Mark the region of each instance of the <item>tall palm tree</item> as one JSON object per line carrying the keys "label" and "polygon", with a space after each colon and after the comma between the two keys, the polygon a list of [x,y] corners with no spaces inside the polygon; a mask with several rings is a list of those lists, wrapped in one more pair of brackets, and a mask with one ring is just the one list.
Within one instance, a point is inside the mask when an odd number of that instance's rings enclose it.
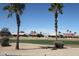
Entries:
{"label": "tall palm tree", "polygon": [[72,38],[72,34],[71,36],[72,32],[71,30],[69,31],[70,37],[71,38]]}
{"label": "tall palm tree", "polygon": [[59,31],[58,33],[60,38],[61,32]]}
{"label": "tall palm tree", "polygon": [[66,33],[67,31],[67,37],[66,35],[67,39],[69,37],[68,33],[69,35],[69,30],[67,28]]}
{"label": "tall palm tree", "polygon": [[60,30],[59,33],[58,31],[59,35],[61,34]]}
{"label": "tall palm tree", "polygon": [[59,14],[63,14],[62,10],[63,8],[63,4],[57,3],[52,3],[50,8],[48,10],[52,12],[54,12],[55,22],[55,30],[56,36],[56,40],[58,40],[57,37],[57,31],[58,27],[57,22],[58,24],[58,19],[57,19]]}
{"label": "tall palm tree", "polygon": [[71,29],[69,32],[70,33],[72,33]]}
{"label": "tall palm tree", "polygon": [[20,19],[20,14],[21,16],[25,8],[25,4],[21,3],[12,3],[8,5],[3,8],[4,10],[8,10],[9,12],[8,17],[12,16],[14,13],[16,15],[16,19],[17,27],[17,36],[16,45],[16,49],[19,49],[19,35],[20,23],[21,22]]}
{"label": "tall palm tree", "polygon": [[67,34],[69,32],[68,28],[67,30]]}
{"label": "tall palm tree", "polygon": [[75,38],[77,33],[78,32],[74,32]]}
{"label": "tall palm tree", "polygon": [[77,32],[74,32],[74,34],[77,34]]}

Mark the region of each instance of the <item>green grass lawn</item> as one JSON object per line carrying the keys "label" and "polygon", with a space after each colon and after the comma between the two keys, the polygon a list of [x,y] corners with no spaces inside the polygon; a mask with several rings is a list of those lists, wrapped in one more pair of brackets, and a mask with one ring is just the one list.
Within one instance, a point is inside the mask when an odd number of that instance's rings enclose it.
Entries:
{"label": "green grass lawn", "polygon": [[[48,45],[52,45],[55,40],[23,40],[23,39],[19,41],[22,43],[28,43],[39,44]],[[64,43],[65,44],[69,44],[78,45],[79,43],[79,41],[74,41],[62,40]],[[16,40],[10,40],[11,44],[12,43],[16,42]]]}

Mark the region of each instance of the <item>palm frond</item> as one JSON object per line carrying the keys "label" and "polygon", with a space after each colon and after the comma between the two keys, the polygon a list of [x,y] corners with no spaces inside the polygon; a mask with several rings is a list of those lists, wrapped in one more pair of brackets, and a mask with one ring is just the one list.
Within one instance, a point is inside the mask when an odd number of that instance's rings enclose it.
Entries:
{"label": "palm frond", "polygon": [[47,10],[55,12],[57,11],[57,13],[59,13],[63,14],[63,9],[62,11],[63,7],[63,4],[57,3],[52,3],[50,8]]}
{"label": "palm frond", "polygon": [[59,10],[59,13],[63,14],[63,11],[61,10]]}
{"label": "palm frond", "polygon": [[54,9],[50,8],[47,10],[51,11]]}
{"label": "palm frond", "polygon": [[63,4],[59,4],[58,9],[59,9],[59,13],[63,14]]}
{"label": "palm frond", "polygon": [[13,13],[18,13],[20,16],[22,14],[25,8],[25,4],[21,3],[13,3],[9,4],[9,5],[4,7],[3,10],[8,10],[9,12],[8,17],[12,16]]}
{"label": "palm frond", "polygon": [[13,12],[11,11],[9,11],[8,18],[12,16],[13,14]]}
{"label": "palm frond", "polygon": [[5,10],[9,10],[10,6],[6,6],[2,9]]}
{"label": "palm frond", "polygon": [[25,4],[21,3],[12,3],[12,5],[14,12],[17,12],[18,14],[22,14],[25,8]]}

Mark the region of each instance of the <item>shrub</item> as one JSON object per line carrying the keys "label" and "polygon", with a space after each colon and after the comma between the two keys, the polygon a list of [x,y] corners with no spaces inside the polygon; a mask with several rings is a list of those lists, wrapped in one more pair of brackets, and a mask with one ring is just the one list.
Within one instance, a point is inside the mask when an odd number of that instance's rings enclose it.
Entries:
{"label": "shrub", "polygon": [[0,32],[1,40],[1,46],[9,46],[9,36],[11,36],[11,34],[8,29],[9,28],[2,28]]}
{"label": "shrub", "polygon": [[60,48],[60,49],[64,47],[64,43],[61,41],[56,41],[54,42],[55,48]]}
{"label": "shrub", "polygon": [[1,46],[10,46],[9,43],[9,38],[7,37],[3,37],[1,40]]}

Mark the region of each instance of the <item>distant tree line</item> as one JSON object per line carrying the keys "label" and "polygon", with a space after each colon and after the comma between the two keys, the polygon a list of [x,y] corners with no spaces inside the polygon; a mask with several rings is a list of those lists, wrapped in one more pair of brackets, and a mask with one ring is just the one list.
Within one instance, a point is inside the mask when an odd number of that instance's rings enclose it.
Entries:
{"label": "distant tree line", "polygon": [[5,27],[1,29],[0,32],[0,36],[6,36],[4,35],[9,36],[11,35],[11,33],[8,28]]}
{"label": "distant tree line", "polygon": [[[42,32],[38,33],[35,31],[31,31],[30,34],[25,34],[25,32],[23,31],[18,32],[21,33],[19,36],[28,37],[45,37],[45,36]],[[5,27],[1,29],[0,32],[0,36],[5,36],[3,35],[10,36],[15,36],[16,38],[17,34],[12,34],[9,30],[9,29]],[[59,33],[58,31],[59,35],[57,35],[58,38],[78,38],[78,36],[65,36],[62,34],[61,34],[60,30]],[[54,38],[57,36],[54,35],[48,35],[48,37]],[[76,34],[76,32],[73,33]],[[68,29],[67,32],[68,34]]]}

